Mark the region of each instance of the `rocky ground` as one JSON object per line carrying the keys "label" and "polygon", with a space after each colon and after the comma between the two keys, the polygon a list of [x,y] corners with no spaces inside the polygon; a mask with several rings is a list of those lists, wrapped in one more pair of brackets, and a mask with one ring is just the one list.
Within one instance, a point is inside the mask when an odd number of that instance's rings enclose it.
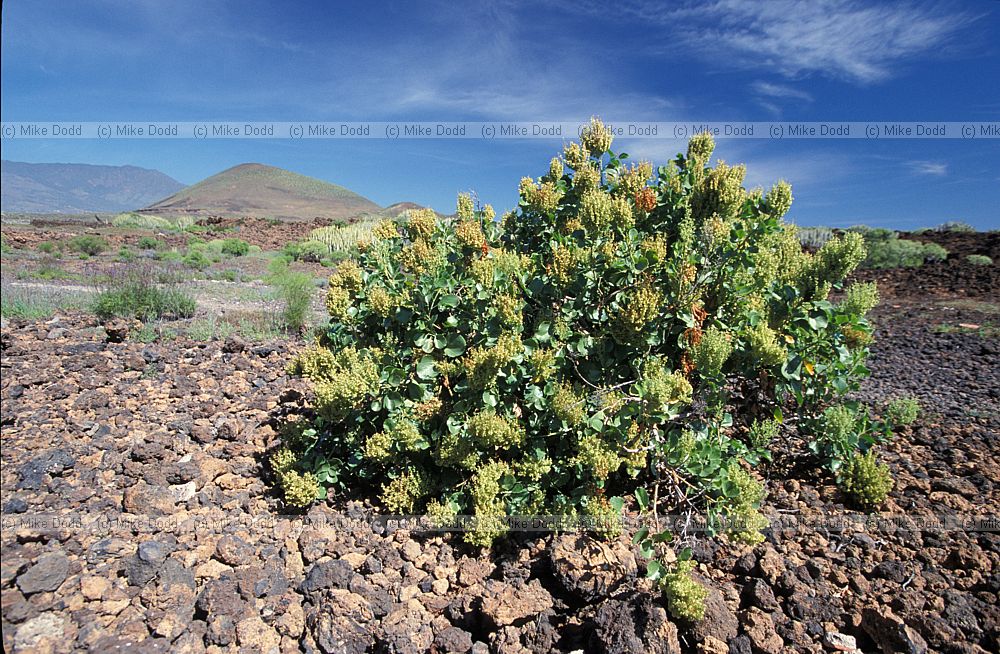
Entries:
{"label": "rocky ground", "polygon": [[[585,536],[522,534],[485,554],[448,535],[417,533],[371,520],[371,506],[333,499],[302,516],[287,516],[267,486],[262,456],[278,439],[273,427],[278,416],[308,401],[305,386],[282,372],[293,344],[176,340],[143,344],[80,315],[3,325],[2,366],[2,636],[4,652],[636,652],[1000,652],[1000,532],[853,526],[845,530],[786,527],[792,521],[853,514],[833,482],[790,450],[762,469],[770,494],[765,512],[775,525],[764,543],[750,550],[706,539],[693,548],[701,580],[711,589],[705,620],[694,626],[675,623],[642,574],[646,564],[626,539],[604,544]],[[981,328],[998,320],[995,287],[988,275],[965,289],[960,304],[945,302],[946,283],[908,295],[905,284],[888,284],[871,361],[873,377],[860,394],[875,402],[899,395],[917,395],[926,409],[920,421],[884,449],[897,484],[882,512],[928,518],[948,513],[994,517],[1000,498],[1000,352],[997,337]]]}

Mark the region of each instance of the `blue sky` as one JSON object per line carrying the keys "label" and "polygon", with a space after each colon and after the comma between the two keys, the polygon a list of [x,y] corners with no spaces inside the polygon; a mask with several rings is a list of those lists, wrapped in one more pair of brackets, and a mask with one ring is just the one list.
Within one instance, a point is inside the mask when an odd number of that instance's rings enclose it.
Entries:
{"label": "blue sky", "polygon": [[[186,2],[42,2],[12,0],[3,3],[0,115],[4,121],[224,120],[299,121],[358,120],[578,120],[594,114],[613,120],[999,121],[1000,111],[1000,1],[864,3],[845,0],[756,2],[733,0],[670,4],[645,0],[468,3]],[[157,141],[5,140],[3,158],[26,161],[130,164],[159,169],[187,184],[246,160],[267,163],[342,184],[384,205],[407,199],[450,212],[456,192],[471,190],[501,209],[513,205],[520,176],[544,174],[548,159],[561,149],[561,141],[319,141],[261,140]],[[863,222],[905,229],[961,219],[983,228],[1000,228],[1000,140],[860,140],[722,140],[716,156],[747,163],[750,183],[767,185],[782,177],[794,183],[796,201],[790,217],[802,224],[848,225]],[[615,147],[661,163],[684,147],[680,141],[619,141]]]}

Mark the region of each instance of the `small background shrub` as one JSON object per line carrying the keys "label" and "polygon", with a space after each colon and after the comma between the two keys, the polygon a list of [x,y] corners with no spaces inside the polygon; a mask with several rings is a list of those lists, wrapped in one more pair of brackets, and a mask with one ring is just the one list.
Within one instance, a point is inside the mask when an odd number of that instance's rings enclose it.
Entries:
{"label": "small background shrub", "polygon": [[95,297],[93,309],[98,318],[105,320],[115,317],[137,318],[144,321],[165,318],[184,318],[193,316],[196,309],[196,301],[189,295],[172,285],[158,286],[155,282],[155,276],[152,271],[145,267],[135,267],[129,266],[114,271]]}
{"label": "small background shrub", "polygon": [[100,254],[106,250],[108,246],[107,241],[99,236],[86,234],[73,237],[66,242],[67,247],[71,250],[89,256],[95,256]]}
{"label": "small background shrub", "polygon": [[993,264],[993,260],[989,257],[984,255],[975,254],[971,254],[964,257],[969,264],[977,266],[989,266]]}

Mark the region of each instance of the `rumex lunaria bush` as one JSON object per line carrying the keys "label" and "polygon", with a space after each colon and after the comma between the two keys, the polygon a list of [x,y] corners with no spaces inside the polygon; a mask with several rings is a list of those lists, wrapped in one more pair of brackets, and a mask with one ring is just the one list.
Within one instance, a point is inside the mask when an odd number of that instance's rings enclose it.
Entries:
{"label": "rumex lunaria bush", "polygon": [[878,299],[873,286],[849,290],[846,301],[835,305],[827,297],[866,256],[860,234],[829,238],[815,254],[803,253],[794,227],[782,221],[793,201],[790,186],[781,181],[767,191],[743,188],[745,167],[709,162],[715,146],[710,135],[695,135],[686,153],[659,167],[611,151],[611,134],[595,119],[578,143],[570,144],[541,177],[521,179],[519,207],[497,220],[492,208],[460,195],[455,219],[443,220],[427,209],[378,224],[331,278],[325,304],[332,320],[325,336],[294,359],[291,370],[313,381],[316,419],[301,426],[276,457],[275,469],[294,482],[294,502],[303,505],[329,488],[371,489],[389,511],[478,516],[483,528],[466,532],[469,542],[487,545],[504,532],[504,515],[617,515],[624,496],[652,483],[682,480],[712,515],[733,519],[725,533],[736,542],[756,543],[766,522],[757,510],[767,491],[748,468],[766,459],[788,411],[801,415],[800,425],[821,424],[822,410],[853,389],[868,370],[863,366],[871,331],[864,315]]}

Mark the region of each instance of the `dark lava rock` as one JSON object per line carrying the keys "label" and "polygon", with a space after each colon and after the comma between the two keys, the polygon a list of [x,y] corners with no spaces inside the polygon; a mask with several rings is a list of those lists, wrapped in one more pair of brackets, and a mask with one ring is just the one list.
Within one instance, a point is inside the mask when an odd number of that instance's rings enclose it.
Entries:
{"label": "dark lava rock", "polygon": [[744,606],[754,606],[767,611],[777,611],[780,607],[770,586],[764,581],[760,579],[752,579],[743,587],[741,598]]}
{"label": "dark lava rock", "polygon": [[907,576],[906,567],[902,562],[896,561],[884,561],[876,565],[872,572],[872,576],[888,580],[896,583],[900,583],[904,582]]}
{"label": "dark lava rock", "polygon": [[222,348],[222,351],[226,353],[238,353],[243,352],[246,348],[246,342],[237,335],[233,334],[226,338]]}
{"label": "dark lava rock", "polygon": [[441,631],[436,635],[433,643],[436,650],[442,654],[464,654],[468,652],[472,649],[473,641],[470,633],[456,627],[452,626]]}
{"label": "dark lava rock", "polygon": [[158,541],[151,540],[140,544],[135,554],[126,562],[126,572],[130,585],[139,586],[144,585],[155,577],[160,568],[164,563],[172,550],[172,547]]}
{"label": "dark lava rock", "polygon": [[196,608],[203,612],[209,618],[222,615],[233,616],[239,616],[244,610],[246,605],[240,598],[235,581],[229,579],[220,579],[207,582],[204,586],[196,601]]}
{"label": "dark lava rock", "polygon": [[57,449],[30,460],[18,468],[19,481],[16,488],[26,490],[40,490],[45,482],[45,475],[56,476],[61,474],[68,468],[72,468],[75,464],[75,459],[66,451],[62,449]]}
{"label": "dark lava rock", "polygon": [[338,588],[347,589],[354,574],[353,567],[346,561],[337,559],[317,563],[310,569],[300,586],[302,592],[308,593],[328,588]]}
{"label": "dark lava rock", "polygon": [[59,552],[42,554],[35,564],[17,578],[17,587],[26,595],[47,591],[54,591],[61,585],[68,575],[70,562],[66,555]]}
{"label": "dark lava rock", "polygon": [[[653,604],[647,595],[634,595],[623,600],[611,599],[602,603],[594,616],[594,629],[591,646],[594,651],[609,654],[679,654],[681,650],[679,644],[677,627],[670,621],[664,608]],[[737,635],[734,627],[733,636]]]}
{"label": "dark lava rock", "polygon": [[885,653],[916,654],[926,654],[929,648],[923,637],[888,609],[869,608],[863,609],[861,626]]}
{"label": "dark lava rock", "polygon": [[[738,634],[739,623],[736,615],[726,604],[720,591],[710,586],[705,602],[705,613],[704,618],[694,625],[691,631],[696,641],[701,642],[711,636],[725,643],[734,638]],[[698,580],[707,586],[703,580]]]}
{"label": "dark lava rock", "polygon": [[24,498],[16,497],[11,499],[4,505],[3,512],[10,514],[20,514],[27,511],[28,505]]}

